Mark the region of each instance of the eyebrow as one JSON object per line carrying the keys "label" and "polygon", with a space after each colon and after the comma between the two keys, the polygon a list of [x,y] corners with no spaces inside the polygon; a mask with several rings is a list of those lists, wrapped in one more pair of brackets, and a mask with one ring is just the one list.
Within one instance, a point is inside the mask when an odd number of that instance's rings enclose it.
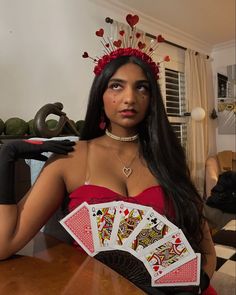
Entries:
{"label": "eyebrow", "polygon": [[[108,83],[113,82],[115,82],[124,83],[128,81],[117,78],[111,78]],[[138,80],[134,82],[137,83],[147,83],[148,84],[149,83],[148,80],[143,80],[145,79],[141,80]]]}

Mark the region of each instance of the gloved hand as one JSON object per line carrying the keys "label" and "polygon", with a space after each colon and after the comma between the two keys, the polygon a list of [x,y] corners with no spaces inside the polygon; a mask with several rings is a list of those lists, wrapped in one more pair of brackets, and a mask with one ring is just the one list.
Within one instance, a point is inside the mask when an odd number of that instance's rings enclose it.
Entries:
{"label": "gloved hand", "polygon": [[45,141],[35,140],[16,140],[18,141],[13,141],[3,145],[2,150],[3,148],[4,153],[8,153],[11,159],[14,161],[20,158],[27,159],[34,159],[42,161],[46,161],[48,158],[40,153],[46,152],[50,152],[58,154],[63,154],[65,155],[73,151],[73,147],[75,144],[74,142],[67,140],[60,141],[52,140]]}
{"label": "gloved hand", "polygon": [[20,158],[27,159],[33,159],[45,161],[49,158],[46,157],[40,153],[46,152],[50,152],[65,155],[74,150],[73,146],[76,143],[68,140],[59,141],[51,140],[46,141],[34,140],[16,140],[2,145],[0,149],[0,204],[15,204],[14,195],[14,171],[15,161]]}

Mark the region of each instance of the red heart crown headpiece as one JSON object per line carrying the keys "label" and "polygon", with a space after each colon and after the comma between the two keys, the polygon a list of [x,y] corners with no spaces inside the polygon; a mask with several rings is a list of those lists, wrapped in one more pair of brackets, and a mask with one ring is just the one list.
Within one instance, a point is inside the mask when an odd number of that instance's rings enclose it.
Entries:
{"label": "red heart crown headpiece", "polygon": [[[157,36],[155,42],[151,42],[148,46],[140,40],[141,34],[135,30],[135,25],[138,23],[139,19],[138,15],[133,15],[129,14],[125,17],[127,22],[131,28],[131,36],[126,36],[125,30],[118,31],[120,38],[117,40],[111,41],[111,38],[107,38],[107,41],[104,37],[104,29],[102,28],[96,31],[96,36],[102,38],[101,42],[105,50],[105,54],[99,58],[94,58],[90,56],[87,52],[84,52],[82,56],[84,58],[88,58],[92,59],[95,64],[94,71],[95,75],[100,75],[103,70],[108,63],[117,58],[121,56],[135,56],[139,58],[148,64],[152,70],[157,79],[159,78],[159,68],[160,62],[153,62],[152,56],[159,43],[164,42],[164,39],[161,34]],[[170,60],[169,56],[165,56],[163,61],[168,61]]]}

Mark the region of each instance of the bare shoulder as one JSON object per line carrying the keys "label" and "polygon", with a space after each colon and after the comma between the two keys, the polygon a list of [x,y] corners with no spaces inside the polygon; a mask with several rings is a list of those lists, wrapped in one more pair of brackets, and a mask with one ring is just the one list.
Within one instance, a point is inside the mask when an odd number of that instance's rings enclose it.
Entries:
{"label": "bare shoulder", "polygon": [[53,155],[47,163],[48,166],[50,166],[50,170],[56,171],[55,173],[62,178],[66,186],[68,192],[72,191],[77,187],[83,184],[86,178],[87,164],[88,141],[84,141],[80,140],[82,141],[78,141],[74,147],[74,151],[66,155]]}
{"label": "bare shoulder", "polygon": [[73,151],[66,155],[53,154],[47,162],[47,164],[56,163],[54,164],[60,165],[63,163],[68,163],[73,161],[78,158],[82,159],[86,156],[87,152],[87,149],[88,141],[78,141],[75,145]]}
{"label": "bare shoulder", "polygon": [[85,160],[87,164],[87,161],[89,151],[95,152],[93,153],[96,154],[96,151],[100,148],[104,146],[103,143],[102,137],[98,137],[91,140],[82,140],[77,142],[75,148],[74,152],[72,153],[71,154],[72,157],[81,163],[83,163]]}
{"label": "bare shoulder", "polygon": [[74,155],[76,156],[80,156],[84,155],[83,156],[87,153],[88,145],[89,141],[85,140],[79,140],[76,144],[74,148]]}

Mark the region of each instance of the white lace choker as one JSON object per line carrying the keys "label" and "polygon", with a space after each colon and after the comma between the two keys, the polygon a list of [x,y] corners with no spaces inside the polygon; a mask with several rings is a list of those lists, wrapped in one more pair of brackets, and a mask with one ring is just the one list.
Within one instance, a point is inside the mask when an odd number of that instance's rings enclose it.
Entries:
{"label": "white lace choker", "polygon": [[120,137],[115,135],[111,133],[106,129],[105,132],[107,136],[115,140],[123,142],[129,142],[134,141],[138,138],[138,134],[133,135],[135,136],[125,137]]}

